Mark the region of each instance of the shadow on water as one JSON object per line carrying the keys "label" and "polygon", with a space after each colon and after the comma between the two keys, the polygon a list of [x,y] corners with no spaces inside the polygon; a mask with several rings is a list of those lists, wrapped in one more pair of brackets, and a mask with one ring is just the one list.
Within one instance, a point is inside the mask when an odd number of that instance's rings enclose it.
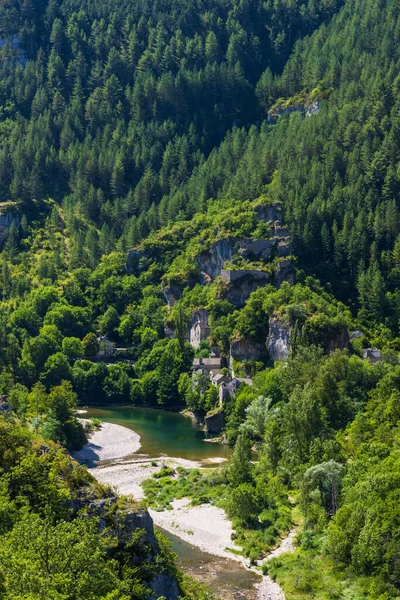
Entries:
{"label": "shadow on water", "polygon": [[205,434],[201,427],[192,419],[177,413],[148,408],[136,407],[90,407],[85,417],[96,417],[104,421],[113,423],[130,428],[140,435],[141,441],[140,453],[146,454],[152,457],[158,457],[162,455],[192,460],[203,460],[214,457],[221,457],[228,458],[231,453],[231,449],[224,445],[204,442]]}

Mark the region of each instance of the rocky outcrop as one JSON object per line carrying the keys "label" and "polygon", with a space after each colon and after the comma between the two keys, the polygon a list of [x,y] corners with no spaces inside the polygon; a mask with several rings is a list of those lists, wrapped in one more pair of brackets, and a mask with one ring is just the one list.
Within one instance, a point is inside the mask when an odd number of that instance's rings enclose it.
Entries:
{"label": "rocky outcrop", "polygon": [[290,241],[284,241],[279,241],[277,248],[277,252],[279,257],[281,257],[285,258],[291,255],[292,251]]}
{"label": "rocky outcrop", "polygon": [[275,203],[271,205],[269,204],[262,204],[258,205],[255,209],[256,214],[259,219],[264,222],[273,222],[282,220],[281,207],[281,203]]}
{"label": "rocky outcrop", "polygon": [[249,239],[243,239],[240,243],[240,247],[239,254],[244,258],[250,259],[254,258],[261,259],[266,259],[270,257],[272,253],[274,248],[274,244],[272,240],[263,239],[259,240]]}
{"label": "rocky outcrop", "polygon": [[262,282],[269,282],[270,276],[268,272],[260,270],[253,270],[243,269],[227,270],[225,269],[221,271],[221,276],[222,280],[226,283],[235,283],[244,280]]}
{"label": "rocky outcrop", "polygon": [[178,586],[175,580],[171,576],[166,573],[162,573],[153,578],[150,587],[152,594],[148,600],[159,600],[160,598],[164,598],[167,600],[177,600],[181,597],[179,591]]}
{"label": "rocky outcrop", "polygon": [[286,238],[290,237],[290,233],[287,227],[286,226],[282,226],[280,222],[279,221],[275,221],[274,226],[274,233],[277,238]]}
{"label": "rocky outcrop", "polygon": [[210,250],[202,252],[197,258],[197,266],[202,273],[214,279],[219,276],[225,262],[231,259],[235,252],[236,239],[223,239],[212,244]]}
{"label": "rocky outcrop", "polygon": [[205,417],[205,425],[207,433],[220,434],[224,427],[225,420],[223,411],[219,411]]}
{"label": "rocky outcrop", "polygon": [[259,270],[241,270],[221,270],[221,277],[226,285],[226,287],[223,293],[223,297],[235,306],[239,308],[243,307],[250,296],[252,292],[256,291],[259,287],[267,284],[270,280],[270,276],[268,272]]}
{"label": "rocky outcrop", "polygon": [[284,260],[279,262],[277,266],[275,280],[275,285],[278,289],[282,284],[282,283],[286,281],[291,285],[294,285],[295,281],[295,270],[290,260]]}
{"label": "rocky outcrop", "polygon": [[128,274],[136,273],[137,272],[143,270],[143,263],[145,258],[145,254],[140,250],[136,249],[132,249],[127,252],[126,259],[126,270]]}
{"label": "rocky outcrop", "polygon": [[271,361],[280,361],[286,359],[290,351],[290,329],[289,325],[283,323],[276,318],[271,317],[269,321],[269,332],[267,340],[267,347]]}
{"label": "rocky outcrop", "polygon": [[238,362],[242,362],[246,360],[258,360],[263,358],[265,354],[266,350],[265,344],[261,344],[247,339],[240,338],[236,338],[231,341],[230,350],[230,361],[234,360]]}
{"label": "rocky outcrop", "polygon": [[[114,518],[114,529],[120,544],[129,546],[133,533],[139,530],[143,532],[143,536],[139,544],[139,554],[135,555],[135,549],[132,550],[131,558],[134,564],[139,563],[143,561],[143,552],[147,551],[149,559],[154,560],[159,552],[159,545],[154,530],[153,520],[147,510],[139,508],[137,510],[119,511]],[[161,596],[167,600],[178,600],[180,595],[179,589],[177,583],[171,575],[166,571],[162,571],[155,574],[148,585],[150,590],[149,600],[158,600]]]}
{"label": "rocky outcrop", "polygon": [[295,112],[299,112],[300,113],[307,118],[311,117],[318,113],[320,109],[320,102],[317,100],[308,105],[308,103],[293,105],[269,111],[267,119],[268,123],[272,124],[276,122],[279,117],[283,116],[287,116]]}
{"label": "rocky outcrop", "polygon": [[175,303],[177,301],[181,298],[182,290],[175,284],[170,283],[168,284],[161,284],[162,292],[169,307],[172,307]]}
{"label": "rocky outcrop", "polygon": [[118,539],[122,542],[129,541],[136,530],[143,530],[145,533],[145,543],[149,545],[154,551],[158,551],[158,542],[154,532],[153,520],[147,510],[140,508],[134,511],[129,510],[124,513],[119,513],[115,523],[116,532]]}
{"label": "rocky outcrop", "polygon": [[167,325],[164,326],[164,334],[167,339],[176,339],[176,333],[174,329],[167,324]]}
{"label": "rocky outcrop", "polygon": [[8,232],[13,222],[19,227],[21,222],[19,215],[14,214],[12,210],[9,210],[3,213],[0,213],[0,242],[3,242],[7,238]]}

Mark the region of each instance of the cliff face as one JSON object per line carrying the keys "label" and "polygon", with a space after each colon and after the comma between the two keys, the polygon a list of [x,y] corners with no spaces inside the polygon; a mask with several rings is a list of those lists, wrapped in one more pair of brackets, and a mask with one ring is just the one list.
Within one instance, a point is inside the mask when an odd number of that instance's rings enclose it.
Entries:
{"label": "cliff face", "polygon": [[275,285],[278,289],[284,281],[287,281],[290,285],[294,285],[295,281],[295,271],[293,266],[290,260],[284,260],[279,263],[278,264],[276,272],[275,281]]}
{"label": "cliff face", "polygon": [[214,279],[220,275],[224,263],[230,260],[235,252],[235,248],[236,240],[232,239],[223,239],[213,243],[209,251],[206,251],[200,254],[197,259],[197,265],[200,271],[205,274]]}
{"label": "cliff face", "polygon": [[243,339],[233,339],[231,343],[230,350],[230,359],[239,362],[246,360],[257,360],[262,359],[265,353],[266,349],[265,344],[261,344],[248,339]]}
{"label": "cliff face", "polygon": [[[71,508],[78,518],[84,513],[98,518],[99,529],[116,538],[118,545],[118,553],[122,552],[132,567],[141,567],[145,564],[146,578],[146,585],[149,590],[148,600],[158,600],[161,596],[168,600],[179,600],[180,592],[178,584],[168,571],[160,568],[158,558],[161,551],[154,529],[153,521],[147,510],[140,506],[136,505],[128,499],[119,499],[111,491],[100,499],[89,489],[84,488],[80,490],[74,499],[70,503]],[[109,550],[111,557],[115,550],[113,546]]]}
{"label": "cliff face", "polygon": [[259,270],[221,270],[221,277],[226,286],[224,293],[224,298],[230,302],[235,306],[239,308],[243,307],[250,296],[252,292],[256,291],[259,287],[267,284],[270,280],[270,276],[267,272]]}
{"label": "cliff face", "polygon": [[270,358],[273,362],[287,359],[290,349],[290,327],[272,316],[269,320],[269,332],[267,342],[267,346]]}

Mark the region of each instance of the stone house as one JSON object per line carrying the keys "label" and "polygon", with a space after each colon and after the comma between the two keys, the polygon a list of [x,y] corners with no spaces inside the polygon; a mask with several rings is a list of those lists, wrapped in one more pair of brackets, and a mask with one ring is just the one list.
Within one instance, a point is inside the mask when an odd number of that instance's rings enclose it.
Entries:
{"label": "stone house", "polygon": [[363,350],[362,358],[365,360],[370,360],[368,361],[372,364],[376,364],[378,362],[382,361],[382,352],[375,348],[368,348]]}
{"label": "stone house", "polygon": [[231,381],[231,376],[220,372],[216,372],[210,374],[211,383],[215,386],[217,387],[219,386],[223,383],[227,383]]}
{"label": "stone house", "polygon": [[211,329],[208,324],[208,313],[205,309],[201,309],[195,313],[192,318],[191,325],[189,333],[189,340],[191,345],[195,348],[199,348],[201,341],[207,339],[211,333]]}
{"label": "stone house", "polygon": [[219,371],[222,367],[222,359],[217,357],[213,358],[194,358],[192,367],[194,371],[199,371],[210,374],[214,370]]}
{"label": "stone house", "polygon": [[99,336],[97,339],[99,343],[100,347],[100,349],[98,353],[98,356],[112,356],[114,352],[114,344],[105,336]]}
{"label": "stone house", "polygon": [[219,387],[219,403],[222,407],[223,401],[229,401],[230,399],[235,397],[239,389],[242,384],[248,385],[252,385],[252,380],[249,378],[240,378],[234,377],[231,381],[226,383],[224,381]]}

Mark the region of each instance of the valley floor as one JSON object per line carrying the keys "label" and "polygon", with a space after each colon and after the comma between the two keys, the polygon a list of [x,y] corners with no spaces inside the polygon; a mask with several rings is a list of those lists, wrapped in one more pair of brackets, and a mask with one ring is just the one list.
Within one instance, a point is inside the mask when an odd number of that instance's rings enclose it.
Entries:
{"label": "valley floor", "polygon": [[[88,444],[81,450],[73,455],[75,459],[93,468],[91,472],[99,482],[112,486],[118,493],[127,495],[131,494],[137,499],[143,499],[142,483],[165,466],[171,467],[200,468],[207,466],[213,459],[202,461],[191,461],[183,459],[165,457],[153,459],[144,455],[136,454],[140,447],[140,437],[130,429],[109,423],[103,423],[101,428],[92,435]],[[245,568],[249,569],[248,562],[243,556],[236,553],[241,551],[231,540],[233,529],[223,510],[209,504],[190,506],[190,500],[186,498],[173,500],[172,510],[157,511],[149,509],[155,525],[160,527],[203,551],[216,556],[240,562]],[[264,576],[257,586],[257,600],[284,600],[283,590],[268,576]],[[258,566],[272,558],[293,550],[294,529],[277,549],[260,562]],[[259,571],[253,567],[252,571],[260,575]],[[218,463],[222,459],[214,459]]]}

